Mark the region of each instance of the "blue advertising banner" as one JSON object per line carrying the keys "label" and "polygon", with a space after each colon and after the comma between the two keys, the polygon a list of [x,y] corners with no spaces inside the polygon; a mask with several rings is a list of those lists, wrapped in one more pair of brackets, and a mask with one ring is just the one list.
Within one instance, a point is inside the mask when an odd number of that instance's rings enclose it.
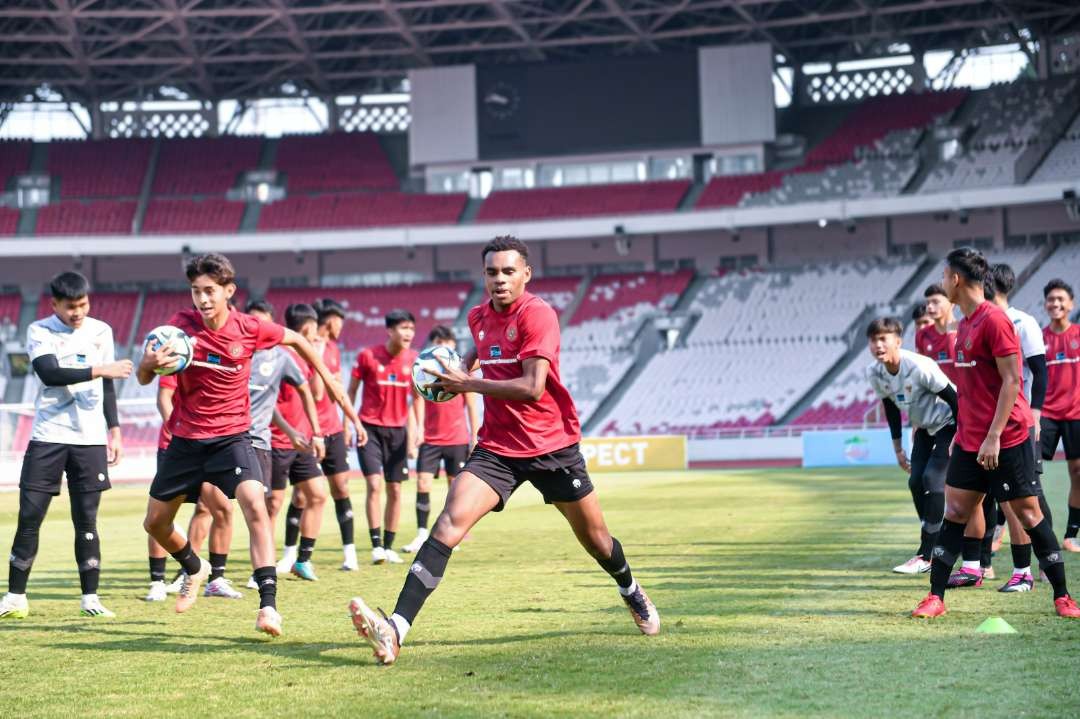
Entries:
{"label": "blue advertising banner", "polygon": [[[863,430],[838,430],[805,432],[802,436],[803,448],[803,467],[877,466],[896,465],[896,457],[889,431],[885,429],[867,429]],[[909,434],[905,432],[904,444],[910,454]]]}

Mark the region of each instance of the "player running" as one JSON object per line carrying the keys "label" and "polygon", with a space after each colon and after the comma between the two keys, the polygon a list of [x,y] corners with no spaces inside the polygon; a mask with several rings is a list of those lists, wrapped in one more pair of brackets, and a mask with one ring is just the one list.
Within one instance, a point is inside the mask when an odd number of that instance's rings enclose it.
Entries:
{"label": "player running", "polygon": [[40,529],[53,497],[59,495],[62,476],[66,474],[75,540],[74,547],[81,589],[81,616],[112,617],[116,615],[102,604],[98,596],[101,553],[96,521],[102,492],[110,488],[108,467],[118,464],[122,456],[122,438],[119,425],[114,380],[128,378],[133,368],[130,360],[115,361],[112,329],[105,323],[90,317],[89,282],[77,272],[62,272],[52,279],[50,287],[53,315],[30,324],[27,331],[27,351],[41,384],[36,397],[31,439],[24,456],[19,485],[19,505],[17,526],[9,561],[8,591],[0,601],[0,619],[25,619],[30,612],[26,592],[29,575],[38,550]]}
{"label": "player running", "polygon": [[1052,460],[1060,441],[1064,446],[1070,482],[1067,519],[1063,547],[1070,552],[1080,552],[1077,536],[1080,531],[1080,326],[1072,324],[1070,319],[1074,306],[1073,288],[1061,279],[1053,279],[1044,288],[1045,308],[1051,322],[1042,331],[1047,347],[1048,390],[1041,421],[1041,450],[1043,459]]}
{"label": "player running", "polygon": [[[915,574],[929,571],[932,550],[944,515],[945,499],[945,475],[948,464],[950,447],[956,430],[957,399],[955,390],[938,364],[926,357],[901,348],[903,329],[899,319],[889,317],[872,320],[867,330],[870,354],[877,360],[866,368],[866,376],[876,395],[881,399],[890,430],[899,467],[910,473],[908,484],[921,525],[921,536],[919,548],[913,557],[892,570],[901,574]],[[903,448],[901,411],[907,412],[914,431],[910,462]]]}
{"label": "player running", "polygon": [[[295,348],[327,383],[328,391],[337,392],[330,382],[332,378],[315,349],[298,333],[231,309],[228,303],[236,290],[235,271],[227,257],[213,253],[197,256],[188,262],[186,272],[195,308],[178,312],[167,323],[180,328],[195,340],[191,365],[178,375],[179,406],[170,417],[169,428],[173,436],[151,486],[144,527],[181,565],[187,573],[176,603],[176,612],[185,612],[195,603],[198,590],[209,574],[210,566],[193,551],[190,544],[172,524],[177,511],[187,496],[197,494],[203,483],[211,483],[238,500],[249,530],[251,558],[260,598],[256,629],[272,636],[280,636],[282,620],[276,609],[276,576],[273,540],[255,456],[248,432],[251,424],[248,387],[253,352],[281,344]],[[157,369],[173,366],[178,361],[167,344],[152,350],[148,345],[138,367],[138,381],[145,385],[152,381]],[[334,399],[345,402],[339,392]]]}
{"label": "player running", "polygon": [[916,349],[919,353],[932,359],[940,366],[951,382],[955,383],[955,348],[956,326],[954,319],[953,305],[940,285],[930,285],[924,292],[926,315],[933,323],[917,330],[915,340]]}
{"label": "player running", "polygon": [[[320,458],[322,471],[328,479],[342,541],[344,558],[341,569],[351,571],[359,569],[355,546],[353,513],[348,484],[348,447],[352,440],[352,432],[346,432],[337,408],[326,393],[317,400],[318,417],[325,445],[325,455]],[[340,347],[338,343],[345,321],[345,308],[333,299],[323,299],[315,302],[313,308],[317,315],[317,341],[312,343],[321,348],[324,362],[342,388]],[[302,495],[295,492],[286,514],[286,539],[283,555],[278,565],[278,572],[290,571],[298,556],[298,541],[304,506]],[[366,434],[358,437],[360,446],[366,444]]]}
{"label": "player running", "polygon": [[960,306],[964,318],[957,329],[956,358],[958,401],[958,430],[946,477],[946,514],[933,552],[929,592],[912,613],[913,618],[933,618],[947,612],[943,599],[950,574],[963,544],[964,527],[987,493],[993,493],[997,500],[1010,505],[1031,538],[1034,551],[1053,588],[1055,609],[1060,617],[1080,618],[1080,609],[1068,593],[1062,555],[1050,522],[1041,513],[1037,499],[1040,484],[1028,431],[1032,424],[1031,410],[1023,394],[1019,338],[1005,311],[984,299],[983,284],[989,268],[982,254],[966,247],[948,253],[942,283],[950,301]]}
{"label": "player running", "polygon": [[506,236],[493,239],[482,250],[486,290],[491,300],[469,311],[469,325],[477,348],[466,354],[465,367],[481,366],[484,378],[474,378],[465,371],[447,368],[437,385],[443,390],[458,393],[474,392],[483,395],[485,412],[477,446],[450,487],[445,506],[410,569],[391,618],[376,614],[357,596],[349,607],[355,629],[374,649],[377,661],[392,665],[419,610],[442,579],[452,551],[476,522],[491,511],[501,511],[513,492],[523,483],[530,482],[565,516],[580,543],[614,579],[637,627],[646,635],[658,634],[661,621],[654,605],[634,579],[619,541],[610,535],[579,449],[580,425],[574,403],[559,378],[560,333],[557,314],[546,302],[524,290],[532,272],[525,243]]}
{"label": "player running", "polygon": [[[407,459],[416,430],[415,412],[408,402],[412,392],[411,369],[417,353],[410,349],[415,332],[415,318],[409,311],[397,309],[384,316],[388,338],[386,343],[364,349],[358,355],[353,369],[347,395],[355,398],[357,389],[362,385],[362,395],[360,416],[368,441],[358,448],[359,463],[366,482],[366,514],[372,548],[372,564],[403,563],[392,547],[400,518],[402,483],[408,479]],[[381,496],[384,485],[386,490],[386,505],[383,517]]]}
{"label": "player running", "polygon": [[[406,553],[416,553],[429,535],[428,528],[432,482],[442,466],[449,484],[464,466],[470,450],[476,443],[476,437],[479,427],[479,417],[475,394],[457,394],[447,402],[431,402],[415,393],[413,399],[416,415],[417,431],[414,441],[418,446],[416,512],[418,531],[416,538],[401,550]],[[443,325],[438,325],[429,332],[428,344],[456,349],[456,342],[452,329]]]}

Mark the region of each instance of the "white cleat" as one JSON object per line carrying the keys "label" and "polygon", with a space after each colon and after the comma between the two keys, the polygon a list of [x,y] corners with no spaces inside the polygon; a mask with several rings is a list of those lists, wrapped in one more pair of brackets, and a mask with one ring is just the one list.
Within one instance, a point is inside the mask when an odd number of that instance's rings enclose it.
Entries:
{"label": "white cleat", "polygon": [[183,586],[184,579],[186,575],[182,570],[172,582],[166,585],[166,593],[170,595],[178,594]]}
{"label": "white cleat", "polygon": [[288,574],[292,567],[298,556],[298,551],[297,547],[286,546],[281,559],[276,566],[276,571],[278,575]]}
{"label": "white cleat", "polygon": [[893,568],[894,573],[909,575],[921,574],[929,571],[931,567],[931,563],[919,556],[915,556],[908,560],[904,563]]}
{"label": "white cleat", "polygon": [[272,637],[277,637],[281,635],[282,631],[282,618],[275,608],[267,606],[259,609],[255,626],[256,630],[264,633]]}
{"label": "white cleat", "polygon": [[245,586],[249,589],[256,590],[258,589],[258,585],[253,575],[251,575]]}
{"label": "white cleat", "polygon": [[17,595],[9,592],[0,599],[0,619],[23,619],[27,617],[29,613],[28,601],[25,594]]}
{"label": "white cleat", "polygon": [[344,558],[341,566],[341,570],[346,571],[356,571],[359,569],[359,565],[355,547],[352,543],[343,547]]}
{"label": "white cleat", "polygon": [[392,549],[384,549],[385,557],[385,562],[392,564],[403,564],[404,560]]}
{"label": "white cleat", "polygon": [[220,577],[208,582],[204,590],[204,596],[209,597],[215,597],[231,599],[240,599],[243,595],[232,587],[231,583],[226,577]]}
{"label": "white cleat", "polygon": [[382,547],[374,547],[371,552],[372,560],[372,564],[377,565],[383,564],[387,561],[386,550]]}
{"label": "white cleat", "polygon": [[94,595],[85,595],[81,601],[81,608],[80,615],[86,617],[97,617],[112,618],[116,616],[115,613],[105,608],[96,594]]}
{"label": "white cleat", "polygon": [[148,593],[143,597],[144,601],[151,602],[156,602],[165,601],[167,598],[167,588],[164,581],[152,581],[150,585]]}
{"label": "white cleat", "polygon": [[425,529],[419,529],[416,538],[402,548],[402,552],[408,554],[417,553],[429,536],[429,530]]}

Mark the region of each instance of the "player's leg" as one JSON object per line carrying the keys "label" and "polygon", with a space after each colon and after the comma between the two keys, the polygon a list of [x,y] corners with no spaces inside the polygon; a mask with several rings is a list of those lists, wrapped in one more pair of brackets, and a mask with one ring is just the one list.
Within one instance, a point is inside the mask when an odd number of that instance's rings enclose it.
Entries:
{"label": "player's leg", "polygon": [[198,556],[187,537],[174,525],[176,515],[185,500],[185,495],[181,494],[166,500],[156,498],[152,495],[148,500],[147,510],[143,525],[146,532],[179,563],[183,572],[177,598],[176,609],[178,613],[186,611],[192,606],[202,584],[209,577],[210,569],[209,563]]}
{"label": "player's leg", "polygon": [[203,483],[199,505],[205,508],[211,518],[209,537],[209,560],[211,567],[211,572],[203,596],[236,599],[242,598],[242,593],[234,589],[225,575],[228,557],[233,531],[232,502],[216,487],[210,483]]}
{"label": "player's leg", "polygon": [[424,443],[419,447],[417,461],[417,487],[415,508],[417,524],[417,534],[415,538],[401,549],[405,553],[413,553],[417,551],[429,535],[428,528],[431,506],[430,495],[434,478],[438,471],[440,455],[437,446]]}
{"label": "player's leg", "polygon": [[962,563],[960,569],[953,573],[947,582],[950,588],[981,587],[983,576],[980,560],[982,543],[986,530],[986,508],[987,502],[993,503],[990,496],[986,495],[980,508],[972,513],[965,527],[962,545]]}
{"label": "player's leg", "polygon": [[100,580],[100,538],[97,528],[97,515],[102,495],[100,491],[80,491],[71,489],[69,479],[69,494],[72,522],[75,530],[74,551],[78,567],[82,597],[81,602],[81,615],[92,617],[115,617],[114,613],[103,606],[97,594]]}
{"label": "player's leg", "polygon": [[471,457],[468,465],[451,486],[445,505],[435,522],[430,535],[418,552],[400,592],[392,615],[388,618],[381,617],[369,608],[360,597],[355,597],[349,604],[354,626],[360,635],[373,647],[377,660],[386,665],[395,661],[407,633],[424,603],[441,581],[453,549],[482,517],[492,511],[500,511],[520,482],[505,460],[485,450],[477,450]]}
{"label": "player's leg", "polygon": [[301,518],[299,530],[299,546],[297,559],[290,568],[291,572],[302,579],[312,581],[317,579],[311,559],[321,526],[324,508],[328,494],[319,465],[311,455],[299,455],[291,470],[290,479],[294,484],[294,494],[301,498],[305,508]]}
{"label": "player's leg", "polygon": [[276,608],[277,575],[275,562],[273,536],[264,498],[265,488],[261,481],[247,476],[230,488],[227,479],[223,478],[222,488],[226,494],[233,494],[243,514],[249,535],[249,547],[254,579],[260,595],[260,604],[255,629],[271,636],[279,636],[281,632],[281,617]]}
{"label": "player's leg", "polygon": [[1052,587],[1055,607],[1060,616],[1072,618],[1080,618],[1080,610],[1068,593],[1063,557],[1051,524],[1045,517],[1040,509],[1037,495],[1007,500],[1009,505],[1030,538],[1033,551],[1040,563],[1040,567]]}
{"label": "player's leg", "polygon": [[403,492],[403,484],[409,477],[407,458],[407,436],[405,428],[395,429],[392,434],[392,443],[384,463],[385,475],[386,504],[384,514],[383,545],[385,561],[392,564],[399,564],[404,562],[393,549],[400,518]]}
{"label": "player's leg", "polygon": [[984,533],[980,543],[980,568],[982,579],[993,580],[996,576],[992,565],[993,545],[996,531],[999,506],[992,496],[988,495],[983,504],[983,515]]}
{"label": "player's leg", "polygon": [[[1067,463],[1070,485],[1068,497],[1068,512],[1063,547],[1070,552],[1080,552],[1080,541],[1077,540],[1077,536],[1080,531],[1080,458],[1068,458]],[[1080,435],[1074,439],[1080,445]],[[1080,446],[1075,450],[1080,453]],[[1080,422],[1070,423],[1080,425]]]}
{"label": "player's leg", "polygon": [[[915,574],[929,571],[931,551],[944,514],[944,472],[948,457],[946,450],[943,462],[937,449],[944,443],[942,437],[931,436],[925,429],[919,429],[914,433],[909,480],[909,487],[920,523],[920,544],[914,556],[902,564],[893,568],[894,573]],[[939,435],[947,432],[942,428]]]}
{"label": "player's leg", "polygon": [[[356,555],[355,540],[354,517],[348,483],[349,477],[348,452],[343,431],[325,438],[326,455],[321,464],[322,470],[321,474],[326,477],[335,507],[335,515],[338,521],[343,550],[342,570],[355,571],[359,567]],[[295,504],[298,509],[294,511],[299,526],[299,519],[305,505]]]}
{"label": "player's leg", "polygon": [[1011,506],[1008,502],[1002,502],[1000,506],[1006,517],[1013,565],[1013,569],[1009,580],[998,591],[1008,593],[1031,591],[1034,585],[1034,580],[1031,570],[1031,560],[1032,552],[1031,541]]}
{"label": "player's leg", "polygon": [[164,601],[167,597],[167,593],[165,581],[166,577],[166,567],[168,554],[152,537],[147,536],[150,583],[150,587],[144,599],[149,602]]}
{"label": "player's leg", "polygon": [[[297,559],[300,524],[303,513],[302,499],[294,487],[291,499],[286,512],[283,553],[276,567],[277,574],[288,573]],[[290,469],[297,454],[296,450],[275,448],[272,452],[271,481],[271,494],[284,498],[284,494],[289,485]],[[258,589],[253,577],[248,584],[249,588]],[[270,514],[268,505],[268,513],[273,524],[276,515]]]}

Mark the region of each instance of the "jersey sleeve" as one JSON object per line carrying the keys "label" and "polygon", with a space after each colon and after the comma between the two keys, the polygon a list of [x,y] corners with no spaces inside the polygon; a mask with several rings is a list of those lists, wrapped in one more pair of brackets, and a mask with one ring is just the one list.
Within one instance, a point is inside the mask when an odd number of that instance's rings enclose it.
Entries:
{"label": "jersey sleeve", "polygon": [[285,328],[275,323],[269,322],[253,317],[257,323],[256,341],[255,350],[268,349],[276,346],[280,344],[284,338]]}
{"label": "jersey sleeve", "polygon": [[159,389],[169,389],[176,390],[178,383],[177,375],[163,375],[158,377]]}
{"label": "jersey sleeve", "polygon": [[284,363],[282,371],[282,380],[287,383],[297,388],[307,382],[307,375],[300,367],[290,353],[285,352]]}
{"label": "jersey sleeve", "polygon": [[366,359],[369,355],[368,350],[363,350],[357,354],[357,358],[351,371],[351,376],[355,379],[363,381]]}
{"label": "jersey sleeve", "polygon": [[1019,327],[1020,342],[1023,355],[1025,359],[1036,356],[1046,354],[1046,346],[1043,337],[1043,333],[1036,320],[1028,314],[1022,320]]}
{"label": "jersey sleeve", "polygon": [[32,323],[27,330],[27,351],[31,361],[35,360],[40,357],[52,354],[56,355],[56,348],[53,334],[44,325],[37,323]]}
{"label": "jersey sleeve", "polygon": [[988,347],[993,357],[1000,358],[1020,354],[1020,341],[1015,327],[1003,312],[995,312],[988,317],[985,322],[985,335]]}
{"label": "jersey sleeve", "polygon": [[522,338],[522,344],[518,356],[521,361],[531,358],[539,357],[546,359],[553,364],[557,361],[560,342],[560,331],[557,316],[552,308],[545,303],[538,302],[524,309],[519,320],[519,328]]}

